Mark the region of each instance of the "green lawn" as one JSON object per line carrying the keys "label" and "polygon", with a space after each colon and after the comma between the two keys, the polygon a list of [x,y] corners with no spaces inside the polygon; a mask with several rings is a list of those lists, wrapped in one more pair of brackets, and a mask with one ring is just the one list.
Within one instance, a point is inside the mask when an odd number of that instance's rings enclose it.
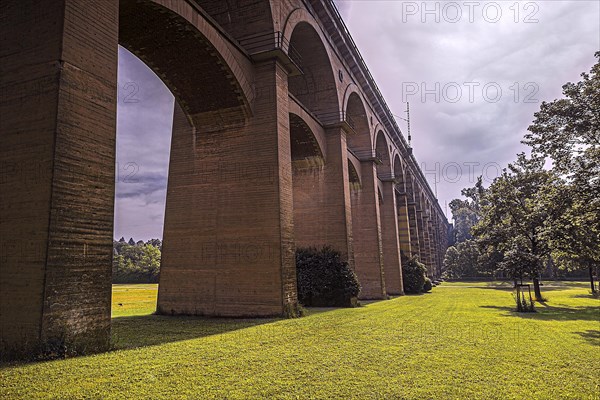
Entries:
{"label": "green lawn", "polygon": [[0,366],[0,399],[55,398],[59,399],[136,398],[150,399],[163,398],[256,398],[457,399],[598,399],[600,392],[600,303],[591,297],[585,283],[564,283],[546,284],[543,289],[548,302],[538,306],[539,313],[518,315],[512,312],[513,302],[508,284],[470,283],[444,283],[429,294],[396,298],[388,301],[374,302],[355,309],[310,309],[308,317],[292,320],[258,319],[217,319],[153,316],[157,285],[115,285],[113,300],[113,331],[114,351],[99,355],[21,365]]}

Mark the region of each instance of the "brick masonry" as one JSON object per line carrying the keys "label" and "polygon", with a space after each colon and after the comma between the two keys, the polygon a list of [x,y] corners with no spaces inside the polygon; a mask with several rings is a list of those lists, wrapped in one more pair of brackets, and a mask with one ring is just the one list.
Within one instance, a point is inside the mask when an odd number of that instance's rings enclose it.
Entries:
{"label": "brick masonry", "polygon": [[[0,235],[0,359],[31,353],[48,346],[65,345],[74,352],[100,351],[109,348],[115,152],[117,43],[124,45],[154,70],[176,97],[158,307],[160,313],[226,316],[285,315],[297,307],[294,253],[296,246],[331,245],[342,252],[361,280],[363,298],[379,299],[402,293],[399,251],[420,256],[433,276],[439,276],[449,226],[425,180],[397,137],[354,56],[328,2],[320,1],[121,0],[117,2],[5,0],[0,30],[1,128]],[[273,37],[279,31],[301,56],[300,69],[291,67],[288,45],[259,53],[244,45],[250,36]],[[363,156],[375,151],[375,133],[379,134],[377,150],[385,149],[386,160],[382,165]],[[389,160],[401,159],[404,191],[395,190],[398,179]]]}

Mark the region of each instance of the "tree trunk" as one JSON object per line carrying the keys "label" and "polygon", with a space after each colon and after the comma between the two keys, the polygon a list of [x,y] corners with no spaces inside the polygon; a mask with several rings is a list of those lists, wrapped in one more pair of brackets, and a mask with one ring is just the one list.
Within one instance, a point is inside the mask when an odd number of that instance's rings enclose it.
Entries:
{"label": "tree trunk", "polygon": [[596,293],[594,292],[596,291],[595,286],[593,274],[593,268],[591,263],[589,266],[589,274],[590,282],[592,293]]}
{"label": "tree trunk", "polygon": [[536,301],[543,301],[543,298],[541,292],[540,286],[539,277],[535,277],[534,279],[533,277],[534,290]]}

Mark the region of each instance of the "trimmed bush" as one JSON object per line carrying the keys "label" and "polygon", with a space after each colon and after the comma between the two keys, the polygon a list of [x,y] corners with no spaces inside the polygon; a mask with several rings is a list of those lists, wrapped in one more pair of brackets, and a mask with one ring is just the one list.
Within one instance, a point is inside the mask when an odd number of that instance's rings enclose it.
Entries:
{"label": "trimmed bush", "polygon": [[416,256],[403,259],[402,264],[402,272],[404,292],[408,294],[416,294],[422,292],[426,281],[426,267],[417,260]]}
{"label": "trimmed bush", "polygon": [[356,298],[360,290],[358,279],[347,263],[341,259],[341,254],[330,247],[326,246],[319,250],[315,248],[299,248],[296,252],[296,263],[298,294],[298,300],[303,306],[332,307],[352,307],[356,305]]}
{"label": "trimmed bush", "polygon": [[429,280],[431,279],[427,277],[426,276],[425,281],[422,291],[424,292],[428,292],[431,291],[434,285],[433,285],[431,280]]}

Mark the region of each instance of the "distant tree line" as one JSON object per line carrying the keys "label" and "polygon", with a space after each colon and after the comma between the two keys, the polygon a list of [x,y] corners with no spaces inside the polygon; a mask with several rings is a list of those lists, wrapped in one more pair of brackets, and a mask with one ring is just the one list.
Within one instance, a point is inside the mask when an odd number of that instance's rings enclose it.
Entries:
{"label": "distant tree line", "polygon": [[[531,146],[531,155],[519,154],[516,161],[509,164],[488,188],[484,188],[480,177],[474,187],[462,190],[463,199],[456,199],[449,203],[455,223],[455,244],[448,248],[444,261],[444,274],[449,278],[481,277],[485,276],[510,278],[517,282],[526,279],[532,279],[537,300],[543,299],[540,289],[539,279],[544,275],[554,278],[569,276],[589,276],[591,292],[598,293],[593,279],[599,275],[600,252],[600,51],[595,55],[598,60],[589,73],[582,73],[582,81],[563,85],[564,98],[549,103],[543,102],[522,142]],[[552,168],[546,168],[550,160]]]}
{"label": "distant tree line", "polygon": [[158,283],[159,279],[161,256],[162,243],[160,239],[151,239],[146,242],[140,241],[135,242],[132,237],[127,242],[123,237],[118,241],[113,241],[113,263],[112,267],[113,271],[113,283]]}

